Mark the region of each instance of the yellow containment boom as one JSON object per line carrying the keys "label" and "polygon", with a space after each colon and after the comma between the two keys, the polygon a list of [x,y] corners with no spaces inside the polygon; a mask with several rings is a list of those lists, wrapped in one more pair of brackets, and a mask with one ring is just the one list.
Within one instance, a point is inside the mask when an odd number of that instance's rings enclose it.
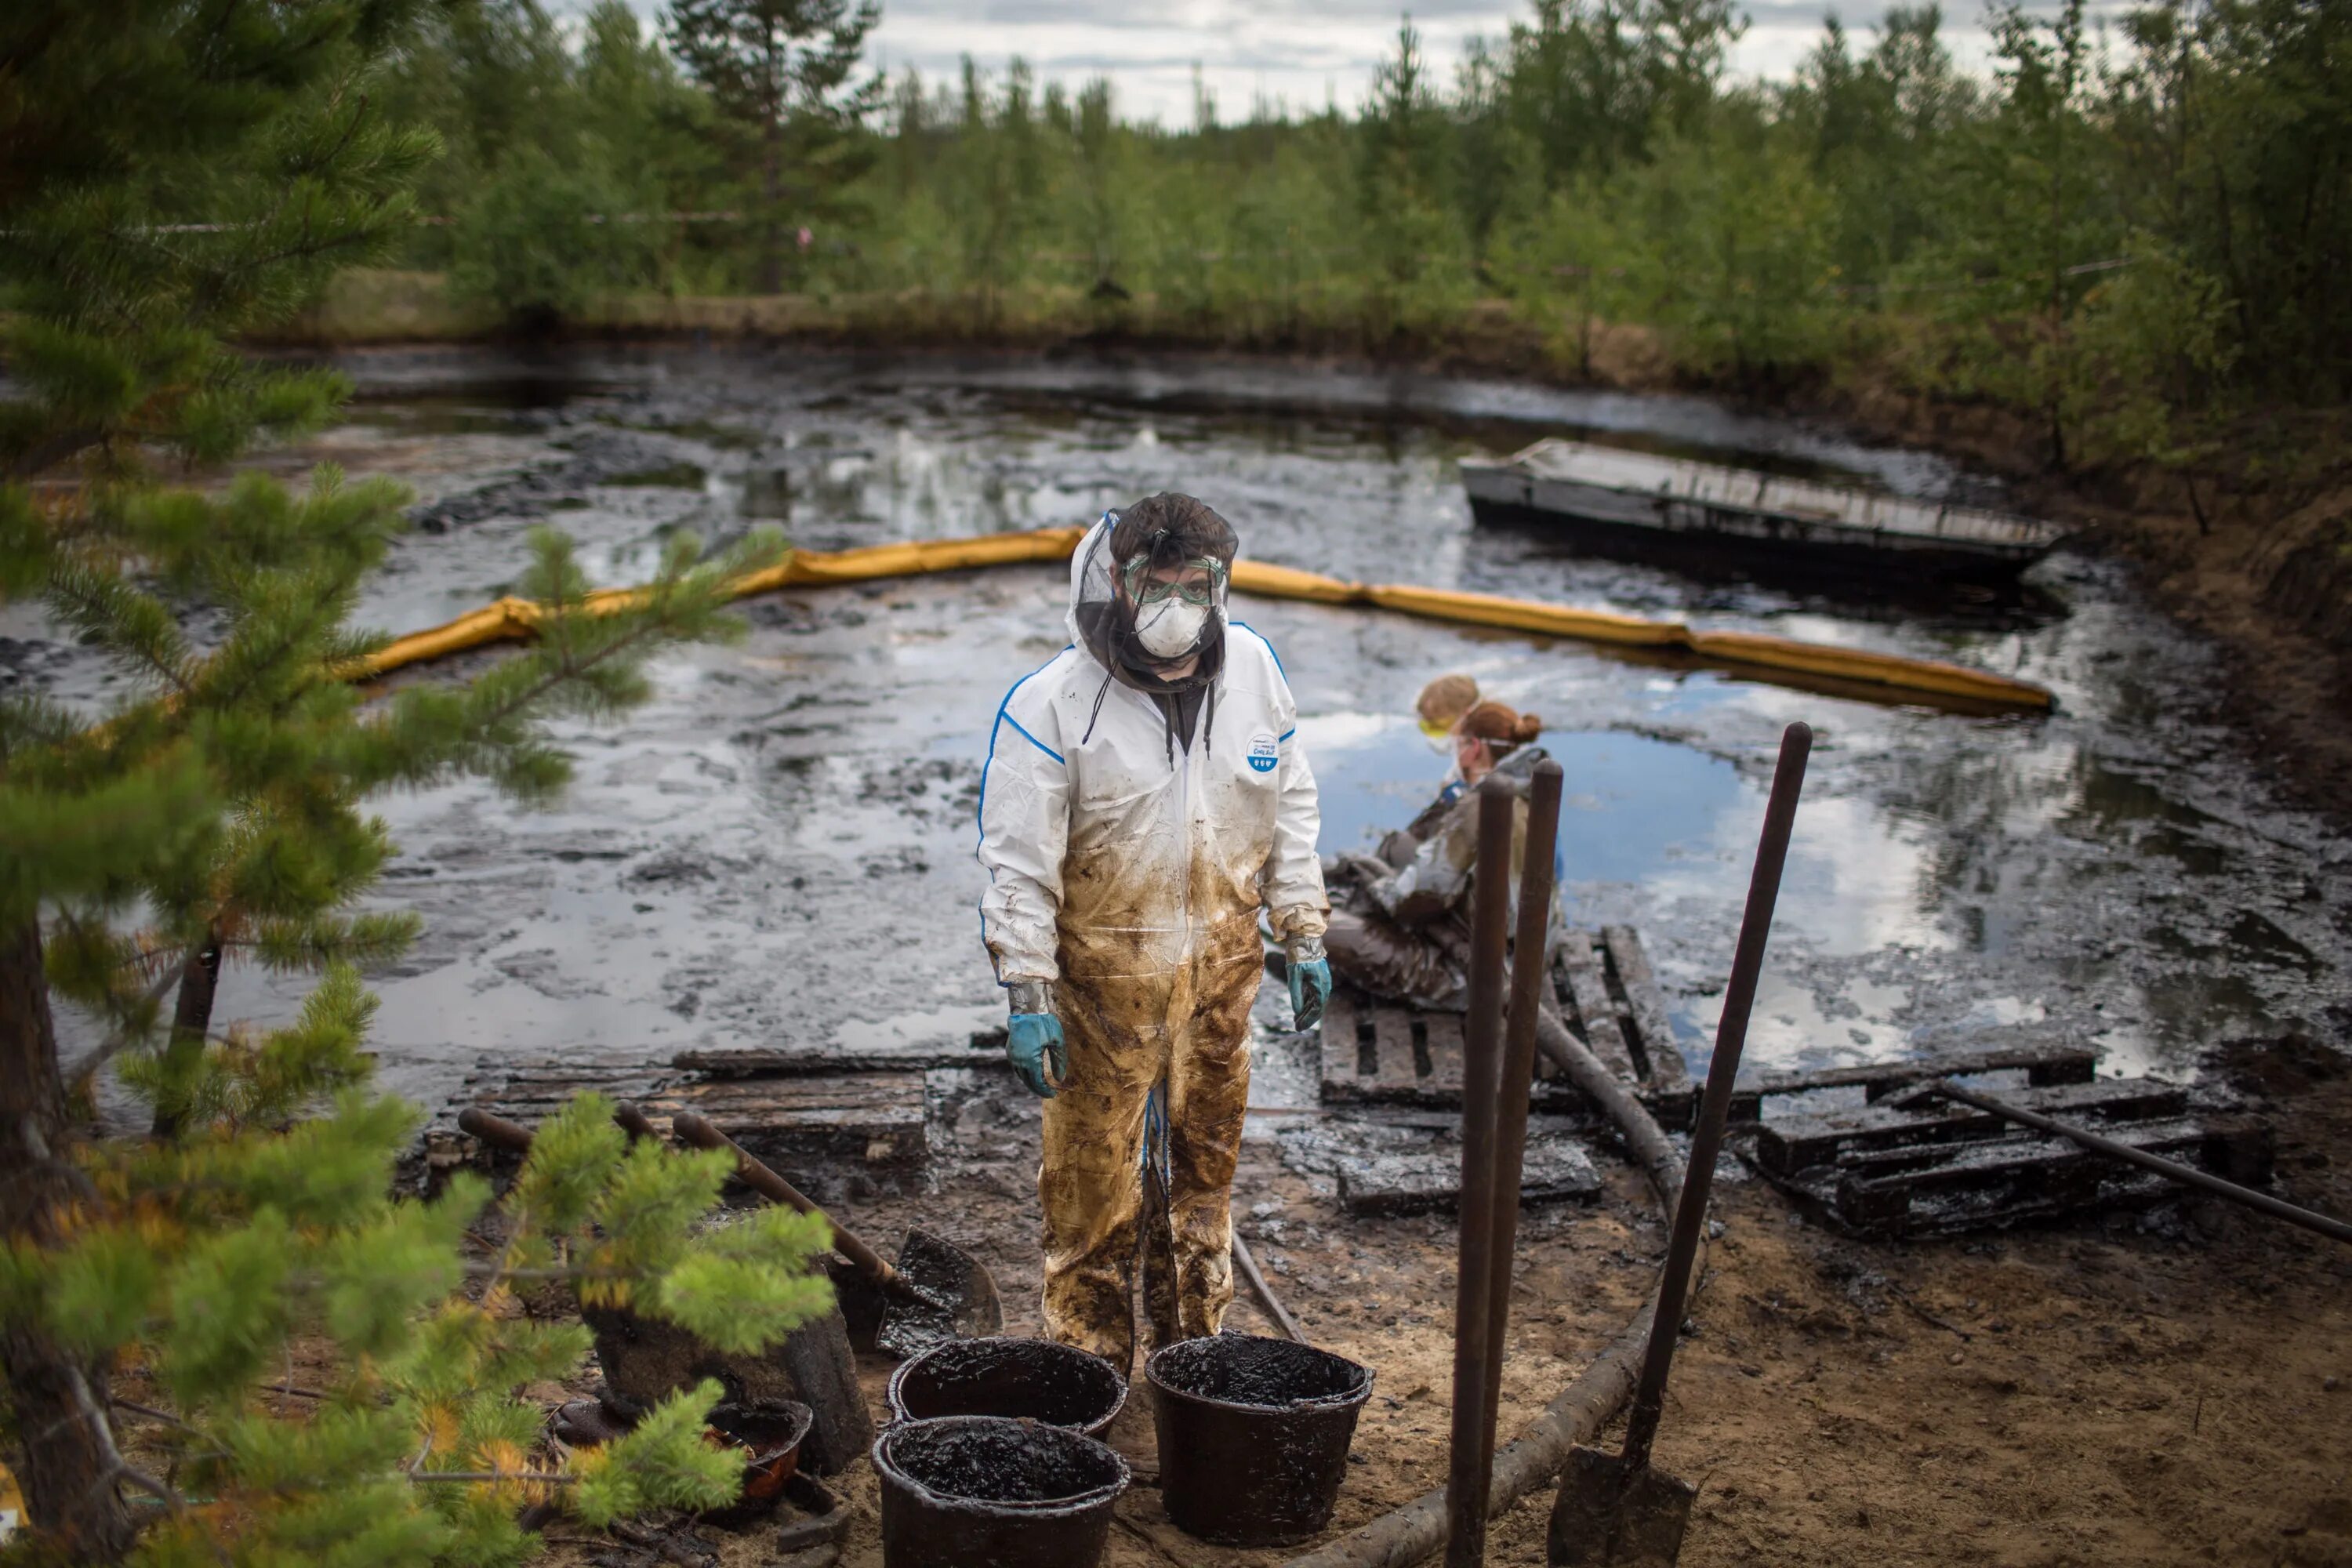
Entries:
{"label": "yellow containment boom", "polygon": [[[1877,700],[1936,700],[1987,711],[2047,711],[2054,706],[2054,696],[2044,687],[1961,666],[1741,632],[1696,630],[1683,624],[1474,593],[1402,585],[1354,583],[1244,559],[1234,563],[1231,585],[1244,594],[1338,605],[1364,605],[1433,620],[1612,646],[1638,656],[1681,658]],[[735,595],[985,567],[1066,561],[1087,530],[1071,527],[940,541],[902,542],[828,552],[796,549],[777,565],[746,576],[735,585]],[[352,668],[353,678],[366,679],[499,641],[527,639],[535,633],[542,610],[532,601],[509,597],[440,626],[401,637]],[[634,605],[642,589],[606,589],[589,595],[591,609]]]}

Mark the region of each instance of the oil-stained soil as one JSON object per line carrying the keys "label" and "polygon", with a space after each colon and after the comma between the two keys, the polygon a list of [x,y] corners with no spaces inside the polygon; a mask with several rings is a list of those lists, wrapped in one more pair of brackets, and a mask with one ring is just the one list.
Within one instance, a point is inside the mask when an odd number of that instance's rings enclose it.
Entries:
{"label": "oil-stained soil", "polygon": [[[637,581],[677,530],[717,540],[768,520],[815,548],[1086,521],[1099,507],[1172,486],[1209,497],[1257,557],[1349,576],[1507,593],[1982,664],[2050,684],[2062,704],[2051,718],[1986,720],[1874,705],[1553,644],[1309,605],[1242,603],[1283,656],[1324,795],[1326,850],[1360,846],[1422,805],[1442,768],[1409,716],[1419,685],[1449,668],[1547,721],[1544,743],[1570,770],[1567,888],[1575,919],[1639,927],[1696,1069],[1705,1063],[1779,731],[1801,717],[1820,733],[1748,1050],[1759,1068],[1825,1065],[2053,1037],[2101,1046],[2105,1072],[2221,1073],[2269,1100],[2286,1197],[2352,1214],[2352,1086],[2343,1075],[2352,943],[2352,840],[2328,816],[2293,806],[2223,710],[2229,659],[2156,614],[2113,562],[2061,552],[2011,601],[1914,605],[1589,562],[1533,535],[1473,528],[1452,462],[1561,433],[1999,501],[1999,491],[1933,458],[1693,401],[1187,363],[971,362],[677,351],[519,362],[467,353],[357,357],[366,418],[275,463],[406,476],[441,530],[407,540],[371,594],[366,618],[398,631],[437,623],[508,590],[539,521],[571,529],[599,583]],[[467,783],[384,802],[400,848],[379,900],[425,918],[425,940],[387,974],[376,1048],[392,1088],[437,1101],[485,1057],[961,1040],[1003,1016],[975,928],[971,826],[990,722],[1005,687],[1061,647],[1065,576],[1041,568],[780,595],[746,605],[748,640],[659,660],[654,703],[610,730],[567,730],[578,782],[552,811],[522,813]],[[2073,1228],[1909,1246],[1859,1245],[1793,1220],[1768,1187],[1724,1173],[1718,1239],[1668,1403],[1658,1462],[1703,1487],[1685,1564],[2352,1564],[2352,1259],[2333,1245],[2204,1203]],[[1234,1203],[1240,1229],[1315,1341],[1376,1371],[1333,1528],[1349,1530],[1442,1481],[1450,1383],[1453,1224],[1445,1215],[1351,1220],[1326,1178],[1285,1168],[1274,1132],[1316,1113],[1316,1072],[1271,984],[1256,998],[1249,1125]],[[791,1172],[885,1248],[917,1222],[977,1248],[1005,1291],[1009,1332],[1036,1332],[1038,1108],[1006,1073],[934,1073],[929,1165],[912,1176],[849,1166]],[[1503,1385],[1506,1436],[1588,1363],[1648,1289],[1665,1233],[1633,1177],[1603,1149],[1598,1201],[1527,1211]],[[65,634],[13,606],[0,613],[0,683],[92,704],[120,694]],[[1113,1563],[1277,1563],[1182,1538],[1142,1485],[1120,1502]],[[303,986],[242,969],[223,978],[222,1018],[286,1017]],[[1535,1499],[1496,1523],[1492,1562],[1539,1563],[1544,1507]],[[845,1562],[878,1563],[874,1479],[864,1466],[842,1480],[857,1516]],[[730,1566],[772,1560],[747,1536],[720,1542]],[[560,1544],[567,1568],[611,1547]],[[1245,1295],[1228,1321],[1266,1331]],[[877,1413],[888,1366],[863,1369]]]}
{"label": "oil-stained soil", "polygon": [[[2201,1200],[2084,1226],[1906,1246],[1853,1242],[1798,1221],[1769,1187],[1731,1165],[1717,1183],[1718,1237],[1675,1365],[1655,1462],[1702,1488],[1682,1562],[1691,1568],[1869,1568],[1905,1563],[2046,1568],[2352,1563],[2352,1254],[2336,1244]],[[1242,1227],[1278,1291],[1318,1342],[1377,1372],[1332,1529],[1343,1531],[1443,1484],[1450,1405],[1453,1227],[1439,1216],[1353,1221],[1254,1141],[1240,1179]],[[1512,1305],[1501,1429],[1507,1439],[1612,1339],[1651,1285],[1666,1234],[1631,1172],[1604,1154],[1612,1185],[1596,1206],[1527,1210]],[[2303,1041],[2242,1043],[2216,1064],[2277,1126],[2282,1195],[2336,1214],[2352,1213],[2352,1083],[2337,1056]],[[1038,1256],[1023,1181],[1034,1131],[1002,1154],[958,1156],[940,1173],[999,1280],[1034,1279]],[[1153,1489],[1139,1485],[1120,1505],[1109,1563],[1228,1567],[1284,1562],[1298,1549],[1250,1552],[1203,1546],[1168,1524]],[[1547,1493],[1496,1521],[1489,1561],[1526,1566],[1542,1563]],[[845,1479],[866,1510],[844,1563],[878,1564],[867,1479]],[[938,1204],[873,1204],[871,1228],[887,1232]],[[1273,1331],[1244,1295],[1228,1321],[1255,1334]],[[1025,1120],[1010,1096],[993,1145]]]}

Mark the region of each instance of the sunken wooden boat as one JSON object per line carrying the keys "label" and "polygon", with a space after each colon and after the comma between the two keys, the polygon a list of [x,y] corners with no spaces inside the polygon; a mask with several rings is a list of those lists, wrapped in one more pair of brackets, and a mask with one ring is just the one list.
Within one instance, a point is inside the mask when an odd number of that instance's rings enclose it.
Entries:
{"label": "sunken wooden boat", "polygon": [[1548,437],[1500,460],[1464,460],[1459,469],[1479,520],[1543,524],[1595,553],[1675,564],[1722,564],[1769,571],[1990,581],[2012,578],[2053,548],[2065,531],[2049,522],[1984,510],[1912,500],[1860,489]]}

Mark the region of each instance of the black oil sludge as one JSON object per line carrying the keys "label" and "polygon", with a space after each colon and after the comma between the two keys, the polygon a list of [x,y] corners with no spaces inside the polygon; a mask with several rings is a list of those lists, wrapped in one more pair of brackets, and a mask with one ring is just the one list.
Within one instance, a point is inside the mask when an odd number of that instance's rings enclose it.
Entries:
{"label": "black oil sludge", "polygon": [[1004,1417],[963,1415],[895,1424],[877,1442],[871,1453],[880,1479],[883,1556],[886,1568],[1094,1568],[1104,1553],[1113,1507],[1131,1479],[1126,1461],[1103,1444],[1067,1428]]}
{"label": "black oil sludge", "polygon": [[1164,1505],[1172,1522],[1200,1540],[1232,1546],[1271,1546],[1305,1540],[1328,1525],[1343,1479],[1355,1426],[1374,1382],[1370,1369],[1335,1354],[1286,1340],[1220,1334],[1167,1346],[1149,1358],[1145,1372],[1153,1392]]}

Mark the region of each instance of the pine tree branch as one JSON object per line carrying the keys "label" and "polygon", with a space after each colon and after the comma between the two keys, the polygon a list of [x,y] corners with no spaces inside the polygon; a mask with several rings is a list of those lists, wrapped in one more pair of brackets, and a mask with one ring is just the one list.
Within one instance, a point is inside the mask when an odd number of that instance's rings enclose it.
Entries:
{"label": "pine tree branch", "polygon": [[9,479],[19,480],[29,479],[103,440],[106,433],[98,426],[79,426],[58,433],[26,450],[9,465]]}
{"label": "pine tree branch", "polygon": [[560,1472],[512,1471],[452,1471],[408,1472],[405,1477],[411,1482],[420,1484],[498,1484],[513,1482],[541,1484],[574,1484],[578,1477]]}
{"label": "pine tree branch", "polygon": [[26,1156],[23,1168],[7,1172],[4,1179],[7,1184],[27,1181],[41,1173],[61,1177],[87,1202],[95,1205],[100,1202],[97,1189],[87,1173],[68,1160],[61,1159],[52,1151],[36,1116],[28,1111],[19,1121],[18,1136]]}
{"label": "pine tree branch", "polygon": [[[63,1073],[68,1094],[79,1093],[95,1073],[136,1041],[135,1033],[126,1025],[121,1025],[115,1034]],[[179,982],[180,970],[167,966],[142,994],[142,1004],[149,1005],[159,1003],[163,994]]]}
{"label": "pine tree branch", "polygon": [[160,1499],[175,1515],[184,1514],[189,1505],[185,1498],[168,1485],[129,1464],[117,1447],[110,1426],[79,1366],[67,1365],[66,1382],[83,1420],[89,1430],[108,1467],[91,1481],[91,1489],[121,1480]]}
{"label": "pine tree branch", "polygon": [[[173,689],[182,703],[193,693],[186,673],[164,658],[144,641],[128,642],[110,637],[106,647],[154,673]],[[89,626],[94,627],[111,619],[119,620],[107,602],[77,587],[74,574],[52,574],[45,584],[46,592],[79,611]]]}
{"label": "pine tree branch", "polygon": [[194,1436],[208,1437],[201,1429],[167,1412],[110,1394],[108,1403],[113,1408],[127,1412]]}

